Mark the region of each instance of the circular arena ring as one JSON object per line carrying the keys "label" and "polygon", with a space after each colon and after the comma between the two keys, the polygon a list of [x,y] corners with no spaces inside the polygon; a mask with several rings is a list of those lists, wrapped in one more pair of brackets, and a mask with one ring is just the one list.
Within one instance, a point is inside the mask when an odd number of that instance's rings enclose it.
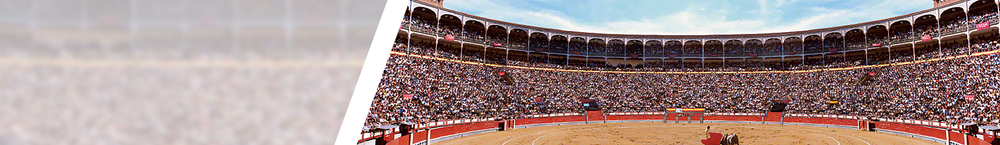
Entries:
{"label": "circular arena ring", "polygon": [[386,134],[364,134],[370,138],[358,144],[384,145],[471,144],[700,144],[707,139],[706,126],[711,126],[710,132],[715,139],[724,135],[736,135],[739,144],[829,144],[833,145],[854,144],[868,145],[877,144],[943,144],[947,142],[954,144],[989,145],[989,141],[979,136],[964,135],[959,126],[935,122],[911,120],[878,119],[870,120],[852,116],[834,115],[785,114],[776,112],[764,113],[713,113],[680,115],[675,113],[653,112],[618,113],[601,114],[597,111],[589,111],[583,114],[575,113],[532,115],[528,118],[514,119],[457,120],[420,124],[402,129],[413,131],[405,133],[387,129]]}
{"label": "circular arena ring", "polygon": [[687,144],[701,144],[700,140],[705,139],[705,126],[711,126],[711,132],[727,134],[737,134],[741,144],[828,144],[832,145],[849,144],[871,145],[876,144],[940,144],[933,142],[916,138],[891,134],[864,131],[853,129],[791,125],[730,123],[672,123],[650,122],[629,122],[627,123],[605,123],[547,126],[518,129],[506,131],[479,134],[456,138],[435,143],[443,145],[488,144]]}

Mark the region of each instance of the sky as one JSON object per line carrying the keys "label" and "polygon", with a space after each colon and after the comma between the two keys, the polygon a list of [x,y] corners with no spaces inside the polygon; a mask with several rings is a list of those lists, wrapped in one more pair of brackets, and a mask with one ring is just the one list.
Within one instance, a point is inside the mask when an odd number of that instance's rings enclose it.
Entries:
{"label": "sky", "polygon": [[446,0],[443,7],[487,18],[533,26],[574,31],[623,34],[703,35],[710,34],[741,34],[798,31],[854,24],[904,15],[933,7],[933,0],[630,0],[507,0],[503,1],[487,0]]}

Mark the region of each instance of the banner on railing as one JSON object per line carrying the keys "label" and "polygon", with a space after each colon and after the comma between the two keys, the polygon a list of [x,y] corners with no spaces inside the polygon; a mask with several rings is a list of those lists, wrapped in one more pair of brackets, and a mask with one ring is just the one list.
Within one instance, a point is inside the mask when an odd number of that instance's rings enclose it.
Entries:
{"label": "banner on railing", "polygon": [[977,30],[981,30],[989,28],[989,21],[987,21],[982,23],[976,24]]}
{"label": "banner on railing", "polygon": [[667,108],[667,110],[676,113],[703,113],[705,110],[705,108]]}
{"label": "banner on railing", "polygon": [[445,40],[451,41],[455,41],[455,36],[448,34],[445,36]]}
{"label": "banner on railing", "polygon": [[932,39],[931,35],[924,35],[921,37],[921,41],[928,41]]}

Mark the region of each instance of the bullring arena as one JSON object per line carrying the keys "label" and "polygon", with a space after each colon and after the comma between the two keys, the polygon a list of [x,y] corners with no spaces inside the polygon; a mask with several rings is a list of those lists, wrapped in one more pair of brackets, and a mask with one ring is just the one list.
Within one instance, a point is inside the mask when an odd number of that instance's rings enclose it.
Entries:
{"label": "bullring arena", "polygon": [[567,125],[526,128],[509,131],[481,134],[462,137],[436,143],[443,145],[448,144],[457,145],[480,144],[700,144],[699,140],[704,139],[705,126],[710,126],[719,132],[741,134],[740,140],[742,144],[857,144],[861,145],[870,144],[905,144],[909,145],[926,144],[939,144],[934,142],[914,138],[907,136],[870,132],[851,129],[785,125],[763,124],[715,123],[696,123],[686,124],[648,122],[646,123],[618,123]]}
{"label": "bullring arena", "polygon": [[[623,113],[601,114],[596,111],[585,114],[563,114],[541,115],[535,118],[515,119],[495,121],[487,120],[457,120],[453,122],[439,122],[428,124],[433,127],[414,125],[419,129],[413,129],[404,135],[392,137],[388,137],[378,134],[370,134],[371,137],[384,139],[389,138],[384,144],[452,144],[456,145],[471,144],[700,144],[705,138],[705,127],[712,126],[711,133],[734,134],[739,135],[739,144],[859,144],[863,145],[886,144],[943,144],[945,140],[951,140],[953,144],[975,144],[988,145],[989,143],[972,136],[964,136],[956,131],[958,127],[940,123],[905,120],[859,121],[864,119],[851,116],[821,116],[774,113],[759,114],[749,113],[707,113],[703,115],[681,116],[653,112],[641,113]],[[429,128],[431,136],[427,136]],[[945,130],[952,127],[951,131]]]}
{"label": "bullring arena", "polygon": [[745,144],[932,144],[997,145],[1000,141],[995,139],[1000,127],[1000,32],[997,0],[934,0],[934,7],[904,15],[856,24],[800,31],[756,34],[698,35],[628,35],[569,31],[518,24],[471,15],[441,7],[440,0],[411,0],[400,27],[358,143],[366,145],[489,144],[718,144],[729,141]]}

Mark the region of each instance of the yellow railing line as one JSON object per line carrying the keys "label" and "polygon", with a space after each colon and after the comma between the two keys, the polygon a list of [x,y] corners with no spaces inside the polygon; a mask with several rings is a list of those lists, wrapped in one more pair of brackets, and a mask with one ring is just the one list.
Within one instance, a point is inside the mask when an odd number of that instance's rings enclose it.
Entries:
{"label": "yellow railing line", "polygon": [[824,71],[835,71],[882,67],[900,65],[906,65],[947,60],[993,54],[1000,52],[1000,50],[991,50],[993,51],[980,52],[967,55],[950,56],[946,57],[921,60],[904,62],[899,62],[890,64],[868,65],[851,67],[816,69],[804,70],[782,71],[726,71],[714,72],[710,71],[702,72],[651,72],[629,71],[611,71],[589,70],[558,69],[549,68],[527,67],[522,66],[502,65],[483,63],[466,61],[435,57],[413,54],[408,54],[396,51],[391,51],[391,54],[404,56],[413,57],[458,63],[476,65],[480,65],[498,67],[538,70],[551,71],[573,72],[596,73],[611,73],[634,74],[734,74],[757,73],[806,73]]}

